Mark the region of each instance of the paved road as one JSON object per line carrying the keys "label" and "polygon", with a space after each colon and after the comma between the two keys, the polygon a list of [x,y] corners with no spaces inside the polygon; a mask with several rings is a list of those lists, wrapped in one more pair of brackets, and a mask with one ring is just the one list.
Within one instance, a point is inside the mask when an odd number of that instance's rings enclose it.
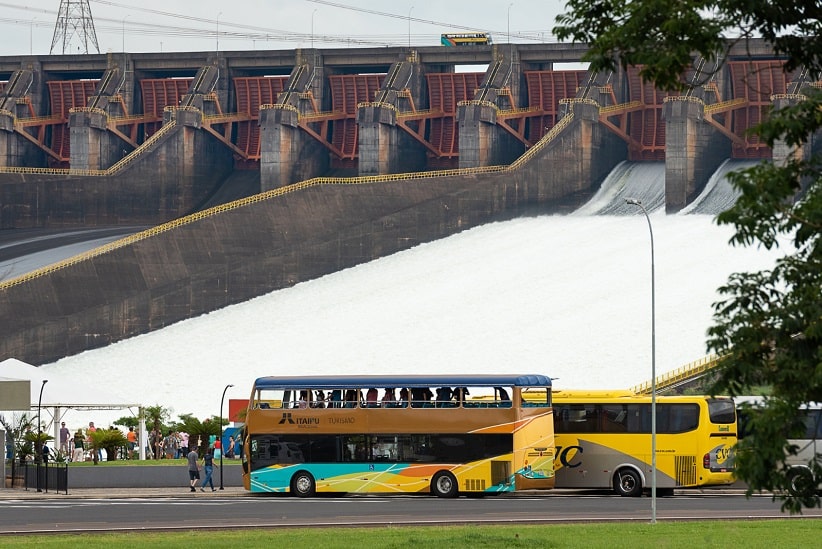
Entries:
{"label": "paved road", "polygon": [[146,228],[147,227],[103,227],[71,229],[26,229],[0,230],[0,280],[12,278],[103,245]]}
{"label": "paved road", "polygon": [[[481,498],[438,499],[426,496],[354,496],[301,499],[285,496],[251,495],[235,487],[221,492],[191,493],[184,488],[170,490],[136,490],[114,493],[90,490],[68,495],[28,493],[25,497],[0,491],[0,532],[9,533],[35,532],[58,532],[133,529],[184,529],[205,528],[412,524],[497,523],[591,521],[648,521],[650,517],[650,498],[622,498],[615,495],[572,491],[556,491],[550,494],[521,494]],[[778,518],[785,517],[767,495],[748,499],[739,491],[677,492],[675,497],[657,498],[657,520]],[[804,516],[822,518],[822,509],[807,511]]]}

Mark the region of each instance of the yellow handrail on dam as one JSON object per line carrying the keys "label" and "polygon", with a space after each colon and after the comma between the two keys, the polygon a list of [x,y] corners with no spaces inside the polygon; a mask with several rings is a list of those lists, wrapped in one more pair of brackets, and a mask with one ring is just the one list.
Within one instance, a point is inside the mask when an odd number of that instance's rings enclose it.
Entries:
{"label": "yellow handrail on dam", "polygon": [[[205,218],[252,204],[269,200],[291,193],[312,187],[326,185],[360,185],[398,181],[409,181],[445,177],[509,172],[517,169],[530,159],[573,121],[574,115],[570,111],[561,119],[532,147],[513,163],[509,165],[479,167],[355,177],[317,177],[261,193],[194,213],[125,237],[61,261],[5,281],[0,281],[0,291],[12,287],[146,239]],[[88,175],[109,175],[121,169],[143,153],[154,143],[173,128],[175,123],[173,118],[135,151],[106,170],[82,172]],[[66,175],[80,174],[80,170],[53,170],[28,168],[25,173],[58,173]],[[0,172],[23,172],[20,168],[0,168]],[[269,108],[286,108],[289,106],[265,105]]]}
{"label": "yellow handrail on dam", "polygon": [[[688,381],[697,379],[703,376],[708,372],[718,366],[719,362],[719,356],[713,354],[656,377],[656,388],[657,392],[677,386]],[[650,395],[652,388],[652,381],[650,380],[633,387],[629,389],[636,394]]]}

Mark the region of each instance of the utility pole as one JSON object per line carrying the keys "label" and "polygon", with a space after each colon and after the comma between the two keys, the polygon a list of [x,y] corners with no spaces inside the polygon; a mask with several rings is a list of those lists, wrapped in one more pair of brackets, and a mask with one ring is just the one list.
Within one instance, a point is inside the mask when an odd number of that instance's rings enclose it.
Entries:
{"label": "utility pole", "polygon": [[50,54],[78,54],[100,53],[92,15],[88,0],[61,0],[53,37]]}

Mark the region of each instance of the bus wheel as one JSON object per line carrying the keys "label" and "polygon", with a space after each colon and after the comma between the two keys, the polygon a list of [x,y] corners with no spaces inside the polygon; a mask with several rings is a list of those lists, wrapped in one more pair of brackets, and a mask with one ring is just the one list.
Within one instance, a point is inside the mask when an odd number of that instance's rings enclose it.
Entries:
{"label": "bus wheel", "polygon": [[314,495],[316,486],[315,481],[312,475],[306,471],[299,471],[292,477],[291,484],[291,492],[298,497],[310,497]]}
{"label": "bus wheel", "polygon": [[816,488],[812,472],[808,469],[804,467],[794,467],[788,474],[788,491],[792,496],[803,497],[813,496]]}
{"label": "bus wheel", "polygon": [[635,497],[641,495],[642,489],[642,483],[639,474],[635,471],[629,468],[624,468],[617,471],[617,472],[614,478],[614,489],[620,496],[627,497]]}
{"label": "bus wheel", "polygon": [[435,474],[431,482],[431,493],[442,498],[452,498],[457,496],[458,490],[457,482],[454,476],[449,472],[445,471],[441,471]]}

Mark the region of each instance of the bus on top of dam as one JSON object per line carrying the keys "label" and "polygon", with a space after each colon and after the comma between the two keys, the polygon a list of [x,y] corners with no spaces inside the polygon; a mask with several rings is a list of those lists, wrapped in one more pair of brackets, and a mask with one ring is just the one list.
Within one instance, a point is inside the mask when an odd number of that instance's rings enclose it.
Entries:
{"label": "bus on top of dam", "polygon": [[[553,392],[556,451],[555,471],[557,488],[608,488],[623,496],[638,496],[651,485],[651,395],[635,395],[627,391],[562,391]],[[669,492],[676,488],[732,484],[734,480],[733,450],[737,440],[735,403],[731,398],[699,396],[656,396],[656,485],[659,490]],[[543,399],[542,394],[523,392],[524,399]]]}
{"label": "bus on top of dam", "polygon": [[460,33],[456,34],[441,34],[441,45],[446,46],[461,46],[486,45],[493,43],[490,35],[486,33]]}
{"label": "bus on top of dam", "polygon": [[[542,375],[357,375],[335,376],[261,377],[254,382],[244,424],[243,487],[253,492],[284,492],[306,498],[318,492],[375,493],[427,493],[446,498],[461,494],[484,495],[528,489],[549,489],[553,487],[554,439],[550,377]],[[541,391],[543,398],[524,401],[520,394],[528,389]],[[471,400],[468,395],[484,395],[484,401]]]}

